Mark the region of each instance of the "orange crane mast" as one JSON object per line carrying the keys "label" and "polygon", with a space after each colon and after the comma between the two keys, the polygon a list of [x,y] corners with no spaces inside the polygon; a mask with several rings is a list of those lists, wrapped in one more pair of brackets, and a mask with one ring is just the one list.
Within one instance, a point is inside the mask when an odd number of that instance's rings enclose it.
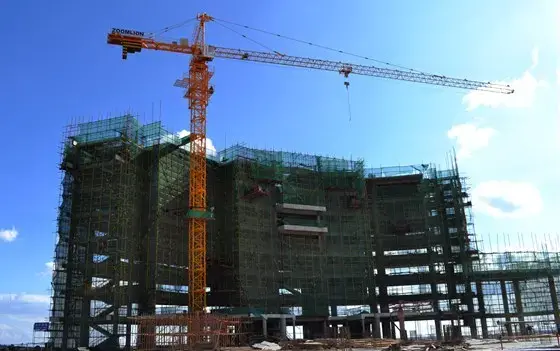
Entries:
{"label": "orange crane mast", "polygon": [[189,190],[188,231],[189,252],[188,277],[189,312],[205,312],[206,305],[206,222],[211,216],[207,209],[206,182],[206,111],[213,89],[209,83],[213,73],[209,70],[208,63],[216,57],[282,65],[337,72],[347,77],[351,74],[370,76],[472,90],[478,90],[493,93],[511,94],[515,91],[510,86],[435,75],[414,71],[408,71],[301,57],[283,55],[275,53],[226,48],[207,45],[205,41],[205,24],[213,20],[207,13],[197,15],[198,22],[192,42],[182,38],[179,42],[158,41],[151,37],[144,36],[143,32],[115,28],[107,35],[107,44],[122,46],[122,58],[126,59],[129,54],[139,52],[143,49],[165,51],[191,55],[188,77],[176,81],[175,86],[186,88],[184,97],[189,101],[190,117],[190,134],[187,142],[190,142]]}

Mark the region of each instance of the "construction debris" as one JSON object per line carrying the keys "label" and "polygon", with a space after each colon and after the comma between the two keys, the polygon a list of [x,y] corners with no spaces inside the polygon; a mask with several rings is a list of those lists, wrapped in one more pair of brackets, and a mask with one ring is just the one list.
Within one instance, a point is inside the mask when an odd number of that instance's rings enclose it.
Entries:
{"label": "construction debris", "polygon": [[252,345],[252,348],[256,349],[265,350],[276,351],[281,349],[283,348],[279,345],[275,343],[271,342],[263,341],[264,342],[257,343]]}
{"label": "construction debris", "polygon": [[287,341],[280,343],[282,347],[282,350],[300,350],[307,349],[305,350],[322,349],[351,349],[358,348],[362,349],[385,348],[389,348],[398,345],[402,342],[394,339],[382,339],[368,338],[366,339],[326,339],[304,340]]}

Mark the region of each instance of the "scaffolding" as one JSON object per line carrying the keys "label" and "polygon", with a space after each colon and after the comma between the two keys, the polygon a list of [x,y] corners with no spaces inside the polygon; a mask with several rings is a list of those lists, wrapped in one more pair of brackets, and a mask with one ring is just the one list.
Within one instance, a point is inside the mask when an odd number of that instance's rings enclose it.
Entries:
{"label": "scaffolding", "polygon": [[[223,346],[244,342],[249,332],[267,334],[267,327],[256,328],[248,321],[268,323],[268,332],[277,331],[285,337],[286,318],[302,329],[304,338],[322,337],[345,326],[352,337],[372,336],[394,337],[398,312],[402,309],[408,324],[404,336],[442,338],[447,327],[467,335],[489,337],[502,332],[511,337],[553,331],[560,322],[557,287],[560,276],[559,253],[522,251],[506,253],[480,252],[474,229],[467,178],[460,174],[453,156],[443,171],[431,164],[375,169],[365,168],[363,160],[348,160],[289,152],[260,150],[237,144],[208,157],[208,209],[211,214],[207,234],[207,295],[209,319],[196,321],[186,306],[188,299],[188,144],[157,122],[143,125],[130,114],[93,122],[73,123],[65,131],[61,153],[61,189],[50,323],[51,344],[64,349],[82,346],[152,350],[162,346],[182,348],[195,334],[209,342],[225,334]],[[206,326],[206,335],[189,328],[189,323]],[[223,325],[238,326],[224,333]]]}
{"label": "scaffolding", "polygon": [[180,306],[186,304],[187,248],[187,233],[184,221],[188,163],[179,138],[163,129],[159,122],[141,125],[133,115],[127,115],[98,121],[71,124],[66,130],[63,141],[61,167],[63,175],[58,224],[58,239],[55,251],[55,271],[53,279],[53,297],[51,309],[51,341],[56,347],[73,348],[79,345],[117,347],[124,345],[130,347],[133,326],[128,319],[134,316],[157,313],[156,306],[160,305],[181,310]]}
{"label": "scaffolding", "polygon": [[[479,257],[472,218],[467,179],[459,174],[454,155],[449,155],[446,169],[440,171],[434,164],[425,164],[365,170],[368,200],[372,221],[375,275],[374,275],[377,305],[373,311],[383,314],[395,314],[401,308],[410,323],[425,324],[412,327],[410,334],[415,336],[422,335],[442,339],[444,326],[468,327],[467,334],[476,335],[473,319],[475,311],[470,276],[471,266]],[[382,328],[375,335],[385,337],[395,335],[392,317],[382,320]]]}
{"label": "scaffolding", "polygon": [[148,351],[165,349],[172,350],[196,350],[200,349],[209,350],[217,350],[221,347],[230,347],[242,345],[247,343],[247,336],[244,332],[245,324],[244,318],[236,317],[230,317],[208,314],[194,314],[183,313],[179,314],[164,314],[149,316],[140,316],[132,319],[139,327],[140,333],[135,334],[138,351]]}
{"label": "scaffolding", "polygon": [[218,153],[218,157],[230,180],[229,199],[225,200],[227,217],[223,225],[233,257],[228,258],[236,267],[233,273],[238,295],[230,302],[235,306],[255,308],[261,313],[287,313],[306,316],[335,316],[339,313],[335,306],[343,307],[349,305],[363,305],[368,303],[367,284],[363,274],[368,274],[368,260],[367,253],[371,245],[364,199],[365,194],[363,162],[276,151],[263,151],[237,145]]}
{"label": "scaffolding", "polygon": [[560,281],[560,253],[542,252],[516,252],[494,253],[480,253],[480,260],[474,263],[470,274],[474,282],[473,289],[477,292],[475,301],[476,309],[483,312],[477,322],[477,326],[485,336],[496,336],[502,334],[508,337],[521,336],[556,332],[560,319],[558,288]]}

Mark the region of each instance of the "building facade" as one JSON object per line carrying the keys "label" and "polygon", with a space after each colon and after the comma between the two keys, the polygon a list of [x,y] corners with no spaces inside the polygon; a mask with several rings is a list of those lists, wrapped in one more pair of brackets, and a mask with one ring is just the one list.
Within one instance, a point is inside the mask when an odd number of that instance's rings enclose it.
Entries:
{"label": "building facade", "polygon": [[[559,257],[549,255],[548,263],[541,264],[539,257],[530,258],[524,266],[509,264],[519,258],[479,253],[477,247],[465,179],[460,176],[455,161],[443,172],[430,165],[366,170],[363,162],[284,152],[258,150],[237,145],[208,157],[208,208],[214,215],[207,225],[208,307],[215,313],[241,314],[255,318],[278,317],[259,333],[285,335],[286,317],[303,328],[303,337],[336,336],[340,324],[348,327],[352,336],[395,336],[396,314],[401,309],[406,321],[425,321],[431,337],[441,339],[449,324],[470,335],[489,336],[487,318],[501,318],[509,322],[522,320],[528,303],[534,316],[551,315],[560,322],[555,284],[558,279]],[[62,176],[50,326],[51,342],[58,347],[96,346],[109,348],[134,346],[137,329],[131,316],[180,313],[187,310],[188,231],[186,218],[188,199],[188,146],[157,123],[142,125],[130,114],[120,117],[69,126],[63,142],[61,166]],[[505,296],[503,312],[489,314],[485,294]],[[547,282],[539,298],[522,298],[531,288],[531,278]],[[499,283],[501,293],[483,287]],[[506,298],[513,291],[514,300]]]}

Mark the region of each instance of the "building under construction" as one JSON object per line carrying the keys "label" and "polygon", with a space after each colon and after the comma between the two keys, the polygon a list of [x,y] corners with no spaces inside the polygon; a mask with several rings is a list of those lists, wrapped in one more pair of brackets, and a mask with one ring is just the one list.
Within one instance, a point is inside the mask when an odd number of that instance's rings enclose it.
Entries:
{"label": "building under construction", "polygon": [[[468,187],[452,161],[445,171],[430,165],[376,169],[366,169],[363,162],[294,153],[258,150],[237,145],[208,157],[208,205],[210,213],[207,238],[208,304],[211,313],[242,317],[250,322],[250,334],[298,338],[337,337],[344,328],[351,337],[428,337],[442,339],[449,333],[485,337],[555,330],[560,318],[556,286],[560,279],[560,254],[547,252],[479,253],[471,215]],[[142,125],[131,115],[69,126],[64,137],[61,164],[62,176],[50,325],[51,342],[57,347],[97,346],[130,348],[137,344],[140,316],[183,314],[187,309],[188,233],[186,215],[188,208],[188,145],[158,122]],[[161,345],[173,342],[167,336],[177,332],[160,325],[152,330]]]}

